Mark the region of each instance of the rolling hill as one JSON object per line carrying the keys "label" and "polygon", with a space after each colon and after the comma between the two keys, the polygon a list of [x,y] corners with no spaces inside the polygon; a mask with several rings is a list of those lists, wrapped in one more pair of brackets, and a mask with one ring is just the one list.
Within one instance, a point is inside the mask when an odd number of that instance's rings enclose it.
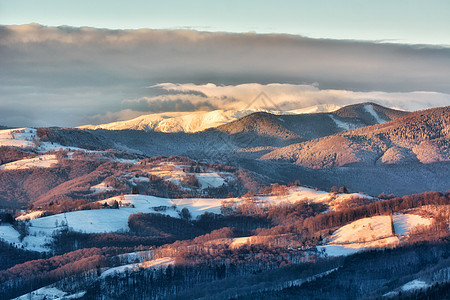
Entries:
{"label": "rolling hill", "polygon": [[[408,114],[408,112],[391,109],[372,103],[363,103],[344,107],[334,112],[320,113],[290,114],[279,114],[277,115],[264,112],[257,112],[226,124],[217,127],[216,130],[228,134],[233,137],[248,134],[256,136],[249,139],[257,141],[257,137],[266,138],[277,139],[279,143],[289,144],[300,141],[304,141],[332,135],[347,130],[359,128],[371,125],[380,124]],[[277,146],[274,144],[266,141],[266,146]],[[257,146],[247,143],[250,145],[238,145],[243,147],[250,146]],[[262,141],[258,141],[259,147]]]}
{"label": "rolling hill", "polygon": [[398,164],[419,162],[425,164],[450,160],[450,107],[444,107],[415,112],[386,123],[376,125],[344,132],[318,139],[295,144],[276,150],[264,155],[261,159],[283,160],[314,169],[348,166],[358,164],[371,166],[381,164]]}

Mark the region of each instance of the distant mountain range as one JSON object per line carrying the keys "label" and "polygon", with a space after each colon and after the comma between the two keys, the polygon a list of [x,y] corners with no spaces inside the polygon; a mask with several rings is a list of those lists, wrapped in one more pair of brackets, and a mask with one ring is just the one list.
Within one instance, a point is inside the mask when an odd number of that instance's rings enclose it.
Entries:
{"label": "distant mountain range", "polygon": [[[206,129],[216,127],[233,121],[261,110],[255,109],[245,109],[243,110],[220,110],[192,112],[171,112],[143,115],[133,119],[97,125],[87,125],[81,126],[78,128],[96,130],[96,129],[119,130],[140,130],[170,133],[179,132],[185,132],[190,133],[202,131]],[[330,112],[341,108],[336,105],[324,104],[285,112],[273,111],[266,111],[278,114],[305,114],[323,112]]]}
{"label": "distant mountain range", "polygon": [[[245,149],[250,150],[256,147],[280,147],[332,135],[347,130],[383,123],[408,114],[408,112],[391,109],[372,103],[363,103],[344,107],[332,112],[316,112],[336,109],[336,106],[317,106],[305,109],[302,114],[300,110],[285,112],[275,112],[246,110],[242,111],[226,111],[220,110],[209,112],[154,114],[142,116],[128,121],[118,122],[94,126],[88,125],[80,127],[80,129],[99,130],[95,131],[97,136],[100,134],[105,137],[104,142],[110,147],[111,139],[123,145],[129,145],[131,136],[135,136],[133,140],[134,146],[140,151],[149,155],[161,154],[153,151],[156,144],[158,148],[157,152],[162,152],[163,147],[167,153],[182,155],[187,151],[196,151],[214,144],[215,148],[222,149],[225,142],[226,151],[231,150]],[[128,132],[126,138],[120,133],[125,130],[142,132]],[[149,139],[153,140],[150,146],[147,142]],[[170,135],[163,135],[159,133],[167,133]],[[313,110],[315,113],[306,113]]]}
{"label": "distant mountain range", "polygon": [[[450,163],[449,138],[449,106],[411,113],[383,107],[374,103],[367,102],[344,107],[332,112],[325,112],[300,114],[286,113],[219,111],[178,116],[174,114],[160,122],[150,123],[163,115],[144,116],[133,120],[98,126],[102,129],[46,128],[41,130],[41,141],[90,150],[111,151],[107,149],[125,151],[146,157],[177,155],[210,164],[218,163],[248,170],[273,182],[288,182],[297,179],[306,184],[328,190],[333,185],[346,185],[354,191],[360,191],[376,194],[383,192],[405,194],[433,189],[443,191],[449,189]],[[182,127],[170,127],[175,132],[162,132],[164,124],[174,122]],[[220,125],[202,130],[200,129],[220,123]]]}

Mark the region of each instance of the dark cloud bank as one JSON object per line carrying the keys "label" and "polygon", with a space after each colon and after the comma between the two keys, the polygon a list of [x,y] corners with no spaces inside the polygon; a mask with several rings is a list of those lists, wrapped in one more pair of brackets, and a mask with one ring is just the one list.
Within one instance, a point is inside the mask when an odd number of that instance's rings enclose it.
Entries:
{"label": "dark cloud bank", "polygon": [[[439,93],[439,103],[435,103],[432,97],[424,102],[423,107],[440,105],[450,91],[450,48],[430,46],[313,39],[298,36],[274,34],[270,35],[197,32],[186,30],[116,30],[63,27],[46,27],[35,24],[17,26],[0,26],[0,123],[13,126],[32,125],[48,125],[71,126],[103,121],[99,116],[127,110],[144,111],[146,106],[135,106],[143,100],[150,99],[159,110],[173,105],[175,109],[196,109],[200,106],[214,108],[220,107],[220,102],[211,103],[201,88],[192,90],[192,95],[206,102],[200,105],[186,98],[187,92],[174,104],[166,103],[169,90],[145,87],[165,82],[204,84],[209,82],[219,85],[236,85],[244,83],[266,84],[271,83],[305,84],[319,83],[321,90],[332,90],[401,92],[424,91]],[[161,100],[155,97],[162,92]],[[90,117],[95,115],[98,119],[94,120]],[[142,99],[133,102],[129,99]]]}

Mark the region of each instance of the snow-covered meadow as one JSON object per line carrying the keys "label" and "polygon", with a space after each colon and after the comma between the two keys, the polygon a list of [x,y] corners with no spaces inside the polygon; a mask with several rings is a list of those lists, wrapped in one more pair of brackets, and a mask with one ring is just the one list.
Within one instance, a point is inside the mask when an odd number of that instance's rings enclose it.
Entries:
{"label": "snow-covered meadow", "polygon": [[326,244],[318,247],[322,251],[331,256],[349,255],[365,249],[384,247],[391,247],[399,243],[401,236],[409,234],[413,228],[423,225],[429,226],[432,220],[413,214],[404,214],[398,213],[391,216],[377,216],[360,219],[341,227],[335,231]]}
{"label": "snow-covered meadow", "polygon": [[[112,209],[108,208],[102,209],[76,211],[42,217],[42,211],[30,212],[16,218],[20,220],[29,220],[29,233],[19,244],[27,249],[37,251],[49,251],[48,245],[52,242],[52,236],[59,231],[66,228],[75,232],[92,233],[125,232],[129,230],[128,221],[130,215],[138,213],[161,213],[176,218],[180,218],[180,213],[183,208],[187,208],[194,219],[207,212],[211,213],[220,214],[222,204],[224,200],[240,203],[243,198],[186,198],[174,199],[143,195],[124,195],[98,201],[102,204],[107,202],[110,206],[116,200],[120,205],[120,209]],[[334,194],[303,187],[291,187],[285,195],[266,195],[256,196],[256,201],[260,205],[279,205],[283,203],[293,203],[297,201],[305,201],[318,202],[331,205],[352,199],[356,197],[370,197],[362,194]],[[11,238],[11,229],[8,230],[6,241],[18,243],[17,239]],[[93,191],[108,189],[103,184],[93,187]],[[210,173],[199,173],[203,174],[212,174],[221,178],[220,174]]]}

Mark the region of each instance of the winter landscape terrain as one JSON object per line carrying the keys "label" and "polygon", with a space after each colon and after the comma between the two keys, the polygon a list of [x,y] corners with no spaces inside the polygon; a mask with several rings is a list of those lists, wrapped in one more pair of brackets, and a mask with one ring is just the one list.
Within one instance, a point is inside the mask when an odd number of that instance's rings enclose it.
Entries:
{"label": "winter landscape terrain", "polygon": [[[0,289],[5,298],[29,299],[128,298],[186,298],[243,299],[290,297],[321,298],[315,285],[319,285],[326,298],[397,297],[401,296],[442,295],[449,285],[450,149],[450,108],[444,107],[415,112],[397,111],[370,102],[340,108],[332,112],[317,110],[285,113],[257,112],[218,112],[179,116],[152,115],[120,123],[74,128],[15,128],[0,130],[0,199],[2,207],[0,230],[1,256]],[[349,283],[362,271],[359,290]]]}
{"label": "winter landscape terrain", "polygon": [[368,1],[352,0],[330,1],[285,0],[277,1],[157,1],[70,1],[0,0],[0,299],[87,299],[91,300],[166,299],[239,300],[271,299],[340,300],[450,300],[450,0]]}

